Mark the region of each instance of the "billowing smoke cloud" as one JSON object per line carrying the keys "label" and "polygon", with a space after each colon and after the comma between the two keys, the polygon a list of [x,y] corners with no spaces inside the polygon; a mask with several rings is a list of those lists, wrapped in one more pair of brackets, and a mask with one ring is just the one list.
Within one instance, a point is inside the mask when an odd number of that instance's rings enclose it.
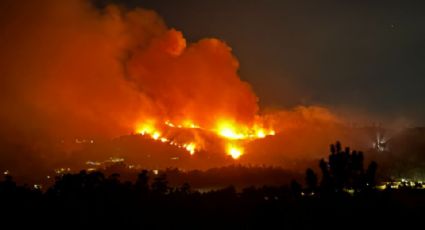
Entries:
{"label": "billowing smoke cloud", "polygon": [[63,1],[48,0],[19,2],[6,0],[1,2],[0,39],[1,109],[1,123],[10,126],[3,131],[39,135],[41,133],[58,136],[97,135],[115,136],[132,131],[137,120],[153,116],[165,119],[190,118],[205,126],[211,125],[217,115],[230,117],[238,121],[251,122],[257,112],[257,99],[247,83],[241,81],[237,73],[239,64],[226,44],[216,39],[205,39],[193,44],[187,44],[181,32],[167,28],[162,20],[155,12],[141,9],[127,11],[111,5],[102,10],[93,8],[88,1],[79,0]]}
{"label": "billowing smoke cloud", "polygon": [[[249,85],[238,77],[239,64],[228,45],[217,39],[204,39],[194,43],[187,42],[180,31],[167,27],[163,21],[155,12],[143,9],[128,10],[112,5],[100,10],[93,7],[89,1],[81,0],[59,1],[55,0],[25,1],[3,0],[0,4],[0,105],[1,143],[36,143],[41,140],[58,140],[83,136],[96,137],[115,137],[133,132],[137,122],[152,119],[180,121],[188,119],[203,127],[214,128],[216,120],[224,118],[250,125],[257,120],[259,110],[256,96]],[[340,120],[324,108],[316,107],[300,107],[290,111],[273,112],[263,118],[274,125],[279,134],[256,147],[255,143],[248,149],[247,158],[249,162],[278,163],[282,153],[291,154],[312,153],[324,148],[341,134]],[[42,151],[45,156],[47,152],[38,145],[21,150],[30,154]],[[1,158],[15,154],[16,148],[2,148]],[[14,160],[3,161],[1,168],[8,167]],[[265,152],[269,154],[254,154]]]}

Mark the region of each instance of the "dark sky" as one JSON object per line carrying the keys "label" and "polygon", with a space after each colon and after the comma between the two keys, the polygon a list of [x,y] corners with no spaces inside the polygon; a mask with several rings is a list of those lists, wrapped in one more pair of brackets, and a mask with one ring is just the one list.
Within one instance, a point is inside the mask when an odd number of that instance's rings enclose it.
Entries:
{"label": "dark sky", "polygon": [[119,2],[131,8],[139,6],[156,10],[165,20],[168,25],[183,31],[188,41],[196,41],[205,37],[218,37],[229,44],[240,61],[242,78],[251,83],[258,96],[262,106],[290,107],[297,105],[324,105],[333,108],[354,110],[358,112],[396,119],[403,118],[410,119],[421,125],[425,124],[425,1],[358,1],[246,0],[128,0]]}

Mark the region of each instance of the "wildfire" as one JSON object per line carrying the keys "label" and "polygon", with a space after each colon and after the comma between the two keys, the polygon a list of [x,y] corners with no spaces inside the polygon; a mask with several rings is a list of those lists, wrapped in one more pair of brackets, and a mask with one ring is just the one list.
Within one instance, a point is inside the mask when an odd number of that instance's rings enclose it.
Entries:
{"label": "wildfire", "polygon": [[239,159],[244,153],[243,142],[265,138],[269,136],[275,135],[275,130],[263,128],[260,124],[256,124],[251,127],[228,120],[221,120],[216,124],[215,128],[210,129],[202,127],[190,120],[184,120],[180,122],[173,122],[167,119],[164,123],[150,121],[136,125],[136,133],[145,136],[149,137],[154,140],[160,141],[175,146],[179,148],[184,149],[192,155],[193,155],[198,151],[203,149],[202,145],[198,141],[200,140],[193,140],[183,143],[178,140],[174,140],[172,137],[162,134],[164,130],[168,127],[168,129],[196,129],[203,130],[214,133],[224,141],[224,147],[223,152],[235,159]]}
{"label": "wildfire", "polygon": [[161,136],[162,135],[158,132],[154,132],[152,135],[152,137],[154,140],[158,140]]}
{"label": "wildfire", "polygon": [[142,124],[137,125],[136,129],[136,133],[143,135],[147,134],[151,134],[155,132],[154,123],[155,122],[149,121],[147,122],[145,122]]}
{"label": "wildfire", "polygon": [[234,159],[238,159],[242,154],[243,156],[244,150],[244,149],[239,146],[237,146],[233,144],[229,144],[226,151],[228,155],[229,155]]}
{"label": "wildfire", "polygon": [[196,144],[194,143],[188,143],[190,144],[185,144],[183,145],[186,150],[192,155],[195,153],[196,148]]}
{"label": "wildfire", "polygon": [[245,137],[246,136],[240,133],[238,133],[231,127],[224,127],[219,129],[219,135],[220,135],[226,138],[231,139],[244,139]]}
{"label": "wildfire", "polygon": [[249,139],[260,139],[270,135],[275,135],[275,131],[273,130],[267,130],[257,125],[253,126],[252,128],[245,126],[236,124],[235,122],[225,121],[220,121],[218,123],[216,131],[221,136],[228,139],[238,140]]}

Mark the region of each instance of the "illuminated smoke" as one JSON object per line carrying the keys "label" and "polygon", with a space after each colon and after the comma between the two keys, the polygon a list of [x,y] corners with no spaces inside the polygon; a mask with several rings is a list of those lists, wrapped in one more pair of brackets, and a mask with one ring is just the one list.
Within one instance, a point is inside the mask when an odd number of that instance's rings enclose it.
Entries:
{"label": "illuminated smoke", "polygon": [[[25,1],[2,0],[0,4],[0,107],[1,141],[5,140],[20,143],[30,143],[29,152],[34,157],[40,150],[34,142],[51,141],[55,144],[67,139],[74,140],[78,137],[110,138],[128,134],[140,134],[158,142],[182,149],[195,157],[198,152],[218,148],[224,154],[241,162],[245,159],[250,163],[270,162],[276,164],[283,154],[306,155],[326,149],[328,144],[343,136],[336,117],[326,109],[318,107],[298,107],[292,110],[280,110],[260,115],[257,97],[248,83],[241,80],[238,74],[239,64],[229,45],[217,39],[209,38],[194,42],[187,41],[181,31],[168,27],[155,12],[143,9],[125,10],[111,4],[102,10],[93,8],[88,1],[80,0],[59,1],[55,0]],[[43,151],[43,160],[64,157],[55,151]],[[1,156],[9,156],[11,151],[1,149]],[[214,141],[218,147],[211,147],[210,140]]]}
{"label": "illuminated smoke", "polygon": [[[163,21],[155,12],[142,9],[127,10],[111,5],[102,10],[96,9],[87,1],[81,0],[59,1],[53,0],[29,1],[24,4],[9,0],[1,2],[0,37],[1,110],[0,121],[4,125],[3,136],[18,133],[20,138],[35,139],[43,137],[55,137],[96,136],[114,137],[148,127],[139,133],[147,132],[155,140],[170,142],[161,132],[161,127],[167,122],[183,127],[199,128],[216,133],[226,139],[244,139],[263,138],[273,132],[270,127],[266,127],[258,113],[257,98],[248,84],[238,77],[239,64],[228,45],[218,39],[210,38],[191,43],[187,42],[180,31],[167,27]],[[187,143],[178,143],[192,153],[202,146],[198,143],[191,144],[192,140]]]}

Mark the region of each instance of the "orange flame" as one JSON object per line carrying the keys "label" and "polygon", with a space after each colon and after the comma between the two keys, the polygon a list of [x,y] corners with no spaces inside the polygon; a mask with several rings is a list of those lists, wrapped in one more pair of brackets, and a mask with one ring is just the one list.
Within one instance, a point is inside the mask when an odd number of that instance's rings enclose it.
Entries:
{"label": "orange flame", "polygon": [[234,160],[239,159],[242,154],[243,156],[244,150],[242,147],[232,144],[229,144],[227,147],[227,154],[231,156]]}
{"label": "orange flame", "polygon": [[[193,155],[198,151],[202,150],[202,145],[199,141],[194,139],[189,142],[182,143],[177,140],[172,140],[169,136],[161,134],[163,133],[162,129],[156,127],[169,127],[175,129],[196,129],[205,130],[211,132],[224,141],[225,147],[222,151],[231,156],[235,160],[240,158],[244,153],[243,143],[252,140],[265,138],[268,136],[276,135],[274,129],[265,129],[259,122],[250,127],[246,125],[232,121],[232,120],[221,119],[217,122],[216,127],[211,129],[202,127],[190,120],[184,120],[180,123],[175,123],[169,120],[164,121],[162,125],[155,126],[158,123],[151,120],[146,121],[148,122],[138,124],[135,133],[149,137],[154,140],[159,141],[184,149],[192,155]],[[236,145],[235,141],[239,142]]]}

